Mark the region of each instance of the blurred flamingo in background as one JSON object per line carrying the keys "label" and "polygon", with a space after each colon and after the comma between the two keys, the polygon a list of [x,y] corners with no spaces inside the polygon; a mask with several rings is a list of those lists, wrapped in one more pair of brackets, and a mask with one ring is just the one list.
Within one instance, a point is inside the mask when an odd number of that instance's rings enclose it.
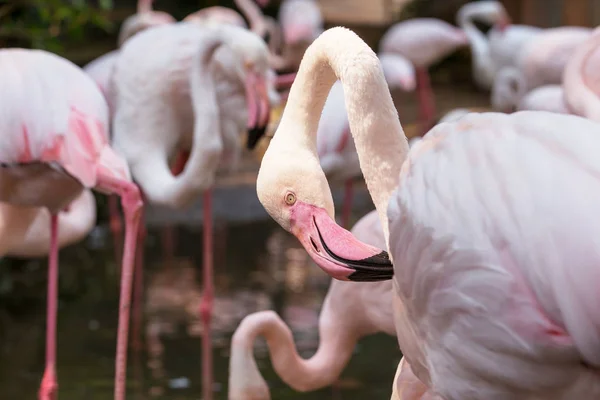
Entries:
{"label": "blurred flamingo in background", "polygon": [[[212,352],[210,326],[214,288],[213,283],[211,190],[219,163],[234,167],[240,152],[240,132],[248,128],[248,147],[253,148],[263,134],[268,121],[270,108],[266,84],[268,76],[268,50],[263,40],[251,31],[230,25],[209,25],[201,27],[188,23],[160,27],[138,34],[124,45],[114,73],[116,107],[113,128],[113,144],[129,163],[134,178],[140,185],[147,199],[156,204],[176,208],[187,207],[204,192],[203,213],[203,241],[204,271],[201,316],[203,323],[203,399],[212,399]],[[169,168],[169,160],[177,155],[180,173],[175,175]]]}
{"label": "blurred flamingo in background", "polygon": [[[152,9],[152,4],[153,0],[138,0],[137,7],[137,13],[130,16],[124,21],[121,27],[118,38],[118,47],[122,46],[129,38],[142,31],[150,28],[177,22],[170,14],[160,11],[156,11]],[[112,114],[112,102],[109,93],[109,88],[114,67],[119,54],[120,50],[116,49],[101,56],[84,66],[83,69],[94,80],[101,90],[109,106],[109,110]],[[109,196],[108,202],[110,222],[110,227],[113,238],[113,245],[115,252],[115,259],[120,260],[122,253],[122,248],[121,248],[123,228],[119,210],[118,201],[116,196]]]}
{"label": "blurred flamingo in background", "polygon": [[517,62],[517,67],[522,75],[524,80],[525,90],[529,91],[540,86],[550,84],[562,84],[563,73],[568,62],[573,55],[577,47],[585,42],[591,36],[592,30],[588,28],[568,26],[555,28],[547,29],[529,41],[522,48],[519,54]]}
{"label": "blurred flamingo in background", "polygon": [[[410,152],[376,56],[358,36],[340,27],[325,32],[307,51],[291,93],[281,123],[264,156],[256,183],[259,200],[275,221],[297,237],[316,263],[331,276],[339,280],[366,281],[393,279],[393,310],[399,345],[415,376],[439,397],[449,399],[531,398],[560,399],[600,397],[600,341],[597,282],[600,278],[600,253],[596,239],[600,231],[598,220],[591,217],[600,198],[599,124],[581,117],[529,110],[509,115],[498,113],[469,114],[456,121],[438,125]],[[377,210],[390,253],[361,242],[333,221],[334,208],[327,182],[317,160],[315,130],[327,89],[337,77],[343,82],[351,128],[367,185]],[[489,186],[486,192],[479,190],[483,181]]]}
{"label": "blurred flamingo in background", "polygon": [[493,86],[491,96],[491,103],[493,109],[507,113],[526,110],[555,112],[556,113],[570,114],[571,112],[565,101],[564,90],[561,85],[546,85],[538,87],[528,92],[522,74],[516,68],[506,67],[498,74]]}
{"label": "blurred flamingo in background", "polygon": [[[51,217],[50,212],[45,208],[19,206],[7,203],[0,203],[0,257],[7,256],[21,258],[34,258],[47,256],[51,250],[50,244],[52,239],[49,228]],[[96,222],[96,204],[94,196],[90,190],[83,190],[79,196],[69,205],[68,210],[59,212],[58,217],[58,224],[61,228],[58,232],[57,245],[59,249],[83,240],[94,227]]]}
{"label": "blurred flamingo in background", "polygon": [[597,28],[586,42],[579,46],[570,59],[564,72],[564,78],[563,85],[565,92],[565,98],[570,108],[577,114],[600,123],[600,28]]}
{"label": "blurred flamingo in background", "polygon": [[[270,399],[269,387],[259,372],[253,354],[254,343],[258,336],[264,336],[267,341],[273,366],[279,377],[295,390],[304,392],[313,391],[332,384],[336,381],[351,358],[356,344],[363,337],[380,332],[395,335],[391,305],[392,297],[392,281],[370,283],[362,285],[332,280],[328,293],[324,301],[319,320],[319,349],[309,360],[302,359],[296,349],[291,331],[274,311],[263,311],[251,314],[243,319],[233,336],[231,346],[229,384],[229,400],[249,400]],[[373,211],[360,219],[351,230],[355,237],[371,245],[381,247],[385,246],[382,228],[377,213]]]}
{"label": "blurred flamingo in background", "polygon": [[[537,34],[543,32],[541,28],[523,25],[515,25],[510,23],[510,19],[501,2],[493,0],[484,0],[465,4],[457,12],[457,23],[464,31],[468,38],[471,47],[474,81],[481,89],[490,89],[499,71],[506,67],[515,66],[517,57],[522,46]],[[475,19],[492,25],[487,35],[480,31],[474,24]]]}
{"label": "blurred flamingo in background", "polygon": [[422,133],[426,132],[432,126],[435,115],[435,100],[429,77],[428,68],[435,63],[446,57],[460,47],[468,44],[468,38],[462,30],[443,21],[431,18],[414,18],[391,26],[380,41],[379,50],[380,54],[392,53],[401,55],[410,61],[415,67],[417,79],[417,90],[419,98],[419,113]]}
{"label": "blurred flamingo in background", "polygon": [[0,51],[1,80],[0,85],[6,99],[3,109],[3,139],[0,144],[0,201],[19,206],[46,207],[50,213],[50,248],[48,278],[48,310],[46,346],[46,366],[38,398],[45,400],[56,399],[57,385],[55,367],[57,297],[58,293],[58,214],[80,196],[84,188],[96,188],[105,193],[116,193],[121,195],[126,218],[126,235],[122,270],[115,385],[115,400],[124,400],[125,390],[128,326],[136,239],[142,205],[139,189],[131,181],[127,165],[108,145],[109,112],[104,97],[93,81],[83,71],[67,60],[47,52],[35,50],[9,49]]}
{"label": "blurred flamingo in background", "polygon": [[[175,23],[176,21],[170,14],[160,11],[154,11],[152,8],[152,0],[138,0],[137,13],[130,16],[124,21],[120,29],[118,37],[118,46],[120,47],[127,40],[136,34],[146,29],[166,24]],[[107,92],[110,80],[111,73],[119,53],[118,49],[103,55],[84,66],[84,71],[91,76],[101,89],[110,105],[110,100]]]}

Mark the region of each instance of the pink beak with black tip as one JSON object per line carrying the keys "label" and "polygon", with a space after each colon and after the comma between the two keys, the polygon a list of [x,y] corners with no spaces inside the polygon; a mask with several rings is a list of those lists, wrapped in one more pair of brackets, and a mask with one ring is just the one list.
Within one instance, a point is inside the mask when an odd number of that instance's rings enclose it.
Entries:
{"label": "pink beak with black tip", "polygon": [[270,104],[268,96],[266,82],[264,78],[255,72],[248,70],[246,73],[245,87],[247,107],[248,116],[247,121],[248,136],[247,145],[248,149],[253,149],[265,133],[269,122],[270,114]]}
{"label": "pink beak with black tip", "polygon": [[347,281],[370,282],[388,280],[393,277],[393,266],[387,252],[359,241],[348,231],[340,227],[332,220],[324,209],[298,201],[291,208],[291,231],[299,240],[315,262],[329,275],[335,279]]}

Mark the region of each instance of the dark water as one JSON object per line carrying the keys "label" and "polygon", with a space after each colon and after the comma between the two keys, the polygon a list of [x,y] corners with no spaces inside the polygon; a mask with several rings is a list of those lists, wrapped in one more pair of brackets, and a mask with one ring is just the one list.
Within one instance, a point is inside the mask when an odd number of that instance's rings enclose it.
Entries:
{"label": "dark water", "polygon": [[[318,346],[317,324],[319,309],[329,284],[329,278],[310,262],[297,241],[270,222],[224,227],[217,224],[215,264],[216,293],[213,340],[215,372],[215,399],[227,399],[228,357],[231,336],[243,316],[258,310],[275,309],[293,330],[296,343],[303,358],[311,356]],[[201,293],[201,232],[178,229],[177,263],[166,267],[161,254],[160,231],[150,231],[145,246],[145,288],[142,350],[129,352],[128,399],[168,399],[195,400],[201,398],[200,337],[202,327],[197,314]],[[85,243],[61,251],[61,300],[59,306],[58,359],[59,399],[64,400],[112,399],[118,296],[118,277],[109,238],[104,228],[98,228]],[[44,364],[45,296],[45,260],[10,263],[10,288],[0,289],[0,399],[35,399]],[[400,356],[395,338],[382,334],[362,339],[335,392],[330,388],[303,394],[292,391],[273,372],[263,340],[255,347],[259,369],[270,386],[272,399],[389,399],[392,379]],[[1,298],[3,290],[11,295]]]}

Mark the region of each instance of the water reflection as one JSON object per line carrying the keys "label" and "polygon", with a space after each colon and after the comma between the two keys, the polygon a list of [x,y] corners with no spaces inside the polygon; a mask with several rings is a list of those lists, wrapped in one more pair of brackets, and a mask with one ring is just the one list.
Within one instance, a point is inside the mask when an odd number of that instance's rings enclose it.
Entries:
{"label": "water reflection", "polygon": [[[292,329],[300,355],[310,357],[318,346],[318,315],[330,279],[314,265],[295,238],[269,222],[224,228],[227,244],[215,267],[216,290],[213,321],[213,348],[215,364],[215,398],[226,400],[227,394],[229,344],[232,333],[246,314],[273,308]],[[201,295],[201,250],[198,245],[198,232],[178,229],[178,254],[187,254],[188,258],[178,258],[167,266],[162,263],[159,231],[150,230],[145,248],[146,262],[143,334],[143,348],[130,351],[128,394],[132,399],[198,399],[201,392],[200,337],[203,328],[199,315]],[[89,239],[94,242],[65,249],[61,254],[61,299],[59,311],[58,370],[60,400],[109,399],[112,395],[118,297],[118,282],[112,249],[105,248],[107,229],[98,229]],[[12,279],[29,289],[20,291],[28,299],[11,305],[0,302],[1,341],[0,370],[1,399],[35,398],[43,366],[44,340],[45,260],[11,263]],[[389,399],[389,387],[398,359],[395,340],[386,336],[376,336],[362,342],[359,352],[338,384],[339,399]],[[332,399],[331,388],[305,394],[295,393],[278,379],[271,368],[265,343],[259,339],[255,351],[258,365],[272,389],[272,399]]]}

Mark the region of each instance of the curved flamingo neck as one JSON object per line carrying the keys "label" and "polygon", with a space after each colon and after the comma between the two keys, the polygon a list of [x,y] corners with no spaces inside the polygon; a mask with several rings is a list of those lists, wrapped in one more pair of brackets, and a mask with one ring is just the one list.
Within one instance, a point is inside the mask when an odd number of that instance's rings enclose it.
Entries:
{"label": "curved flamingo neck", "polygon": [[343,87],[350,128],[356,147],[362,172],[383,226],[384,234],[387,244],[389,233],[387,215],[387,209],[389,198],[399,183],[399,172],[409,150],[408,143],[403,131],[379,61],[375,53],[354,33],[344,28],[332,28],[321,35],[307,50],[289,95],[287,106],[284,111],[278,131],[273,140],[281,146],[300,146],[308,149],[316,156],[316,134],[321,113],[327,96],[336,79],[340,80]]}
{"label": "curved flamingo neck", "polygon": [[472,20],[479,10],[473,7],[478,5],[475,3],[467,6],[463,9],[459,11],[458,20],[458,24],[465,33],[469,41],[473,55],[472,59],[473,67],[477,74],[479,80],[482,80],[481,84],[491,85],[493,77],[493,68],[490,50],[489,40],[475,25]]}
{"label": "curved flamingo neck", "polygon": [[264,383],[263,390],[266,385],[259,372],[253,356],[253,347],[257,336],[263,336],[266,340],[269,349],[271,361],[276,372],[283,381],[294,389],[300,391],[312,391],[332,384],[339,376],[351,357],[357,338],[351,330],[338,329],[332,324],[324,321],[323,314],[319,322],[320,342],[316,353],[310,359],[303,359],[298,353],[290,329],[280,318],[277,314],[271,311],[266,311],[250,315],[243,320],[235,334],[232,341],[230,387],[236,387],[247,392],[249,386],[254,385],[258,382]]}

